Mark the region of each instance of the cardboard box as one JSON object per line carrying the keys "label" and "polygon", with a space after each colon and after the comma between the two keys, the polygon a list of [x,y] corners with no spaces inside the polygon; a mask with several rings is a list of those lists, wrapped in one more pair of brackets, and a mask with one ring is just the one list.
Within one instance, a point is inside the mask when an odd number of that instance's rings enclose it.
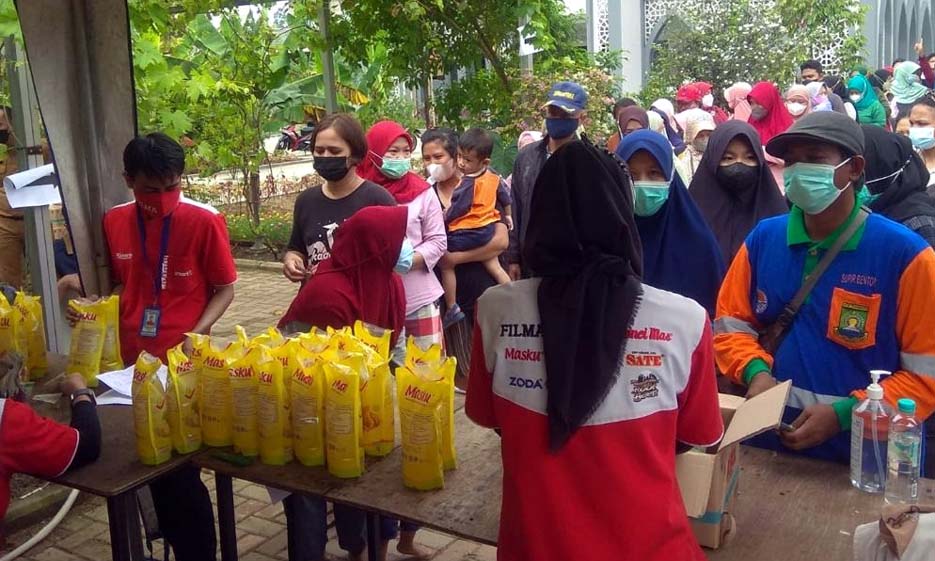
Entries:
{"label": "cardboard box", "polygon": [[733,527],[732,513],[740,472],[738,449],[741,441],[779,427],[791,386],[791,381],[787,381],[749,400],[736,396],[719,394],[720,407],[725,427],[725,434],[720,444],[705,451],[693,450],[677,456],[676,466],[682,497],[696,537],[702,546],[716,549],[724,543],[724,539]]}

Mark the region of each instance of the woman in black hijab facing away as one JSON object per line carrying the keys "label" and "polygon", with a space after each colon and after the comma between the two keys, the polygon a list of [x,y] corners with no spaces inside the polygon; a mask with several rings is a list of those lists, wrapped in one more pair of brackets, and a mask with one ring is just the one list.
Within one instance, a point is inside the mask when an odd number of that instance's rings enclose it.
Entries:
{"label": "woman in black hijab facing away", "polygon": [[717,127],[712,134],[700,165],[689,187],[689,191],[717,240],[725,261],[729,264],[747,236],[760,220],[788,212],[788,207],[765,160],[759,135],[748,123],[732,120]]}
{"label": "woman in black hijab facing away", "polygon": [[869,206],[873,211],[903,224],[924,238],[930,245],[935,246],[935,203],[925,190],[929,180],[929,172],[908,138],[888,132],[878,127],[862,126],[865,137],[865,182],[870,194]]}
{"label": "woman in black hijab facing away", "polygon": [[[574,141],[551,155],[536,183],[525,251],[534,278],[490,289],[479,299],[466,411],[474,422],[500,431],[504,475],[498,558],[507,561],[525,560],[612,559],[625,561],[704,560],[688,524],[675,473],[676,443],[706,446],[719,440],[723,428],[717,401],[711,332],[706,311],[694,301],[641,283],[641,248],[633,215],[629,180],[622,165],[585,141]],[[569,531],[546,531],[561,526]]]}

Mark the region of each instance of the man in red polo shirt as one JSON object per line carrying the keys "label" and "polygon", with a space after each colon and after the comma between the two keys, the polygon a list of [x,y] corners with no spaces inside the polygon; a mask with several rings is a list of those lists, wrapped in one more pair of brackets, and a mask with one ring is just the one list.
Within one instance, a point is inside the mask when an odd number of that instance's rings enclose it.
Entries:
{"label": "man in red polo shirt", "polygon": [[[236,276],[225,219],[214,208],[182,197],[180,189],[186,155],[178,143],[162,133],[154,133],[131,140],[123,154],[126,181],[136,201],[112,208],[104,217],[104,229],[109,251],[116,293],[120,293],[120,340],[124,363],[132,364],[143,350],[165,360],[167,350],[186,340],[186,332],[207,333],[233,301]],[[178,561],[210,561],[216,558],[216,541],[213,512],[208,491],[202,482],[197,467],[186,467],[167,475],[151,485],[154,504],[161,528]]]}

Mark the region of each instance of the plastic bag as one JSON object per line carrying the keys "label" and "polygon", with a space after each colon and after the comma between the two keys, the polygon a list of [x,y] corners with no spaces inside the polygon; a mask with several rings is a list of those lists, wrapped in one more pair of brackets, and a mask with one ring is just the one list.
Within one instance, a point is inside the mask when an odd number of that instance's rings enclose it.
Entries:
{"label": "plastic bag", "polygon": [[210,341],[208,336],[193,338],[194,351],[200,356],[202,365],[200,369],[199,386],[201,421],[203,441],[205,445],[217,447],[230,446],[233,442],[233,419],[231,387],[228,369],[238,354],[240,347],[232,345],[223,350],[217,349]]}
{"label": "plastic bag", "polygon": [[100,371],[100,366],[107,328],[105,314],[99,301],[71,300],[68,304],[69,308],[75,311],[78,319],[71,332],[71,342],[66,373],[80,373],[88,386],[92,388],[98,385],[97,376]]}
{"label": "plastic bag", "polygon": [[364,473],[364,451],[361,445],[362,428],[361,411],[361,373],[365,368],[363,355],[352,355],[335,362],[324,362],[325,381],[325,416],[326,454],[329,473],[337,477],[346,478],[358,477]]}
{"label": "plastic bag", "polygon": [[14,305],[17,309],[17,338],[18,344],[26,347],[26,364],[29,378],[33,380],[42,378],[47,372],[48,367],[44,320],[40,296],[30,296],[21,291],[16,294]]}
{"label": "plastic bag", "polygon": [[257,400],[258,404],[257,412],[259,440],[259,455],[262,463],[270,465],[283,465],[293,459],[293,440],[290,396],[288,379],[284,374],[282,364],[266,345],[258,345],[259,354],[256,364],[259,383]]}
{"label": "plastic bag", "polygon": [[358,340],[374,350],[379,357],[385,361],[389,361],[390,357],[390,345],[393,331],[366,324],[358,319],[354,325],[353,331],[354,335]]}
{"label": "plastic bag", "polygon": [[259,347],[253,347],[241,357],[233,361],[229,368],[231,394],[232,398],[232,439],[235,452],[245,456],[253,457],[259,455],[259,433],[257,416],[259,381],[257,364],[261,353]]}
{"label": "plastic bag", "polygon": [[141,462],[146,465],[158,465],[171,459],[172,443],[171,434],[167,418],[167,403],[166,394],[157,376],[157,372],[162,365],[160,360],[144,351],[139,355],[134,368],[132,384],[132,403],[137,452]]}
{"label": "plastic bag", "polygon": [[399,404],[403,458],[402,463],[404,486],[419,490],[439,489],[444,487],[444,461],[442,455],[443,440],[442,405],[447,392],[447,383],[444,379],[426,380],[405,367],[396,369],[397,389],[397,400]]}
{"label": "plastic bag", "polygon": [[121,354],[119,322],[120,320],[119,295],[112,295],[98,302],[98,308],[105,321],[105,334],[100,363],[100,372],[107,372],[123,369],[123,362]]}
{"label": "plastic bag", "polygon": [[[410,371],[425,380],[440,381],[445,384],[445,393],[441,402],[442,438],[442,453],[445,470],[455,469],[457,465],[457,459],[454,441],[454,381],[457,368],[457,363],[455,357],[448,357],[428,362],[419,361]],[[437,346],[433,345],[427,352],[434,356]]]}
{"label": "plastic bag", "polygon": [[368,380],[361,386],[362,422],[362,444],[367,455],[380,457],[389,454],[393,449],[395,442],[395,425],[391,375],[388,361],[370,368]]}
{"label": "plastic bag", "polygon": [[16,339],[14,310],[13,306],[9,303],[4,295],[0,292],[0,355],[10,352],[19,352],[17,339]]}
{"label": "plastic bag", "polygon": [[436,364],[443,359],[443,354],[440,345],[433,345],[424,350],[416,344],[414,337],[410,336],[407,341],[405,366],[412,371],[422,365],[429,364]]}
{"label": "plastic bag", "polygon": [[169,350],[167,354],[168,366],[167,388],[168,400],[168,420],[171,432],[172,441],[175,451],[181,454],[186,454],[200,449],[202,444],[202,434],[198,400],[198,373],[192,360],[185,355],[181,344]]}
{"label": "plastic bag", "polygon": [[295,456],[303,465],[310,466],[324,465],[325,461],[325,411],[324,398],[325,376],[322,363],[304,350],[300,350],[296,355],[291,377],[292,423]]}

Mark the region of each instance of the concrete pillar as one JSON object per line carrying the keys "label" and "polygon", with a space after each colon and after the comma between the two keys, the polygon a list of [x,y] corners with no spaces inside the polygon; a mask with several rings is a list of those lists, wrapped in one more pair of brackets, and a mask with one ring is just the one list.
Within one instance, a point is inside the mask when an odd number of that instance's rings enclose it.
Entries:
{"label": "concrete pillar", "polygon": [[643,62],[644,28],[643,7],[645,0],[608,0],[609,38],[609,48],[613,51],[623,51],[620,69],[618,71],[622,92],[635,92],[641,89],[643,81],[644,71]]}

